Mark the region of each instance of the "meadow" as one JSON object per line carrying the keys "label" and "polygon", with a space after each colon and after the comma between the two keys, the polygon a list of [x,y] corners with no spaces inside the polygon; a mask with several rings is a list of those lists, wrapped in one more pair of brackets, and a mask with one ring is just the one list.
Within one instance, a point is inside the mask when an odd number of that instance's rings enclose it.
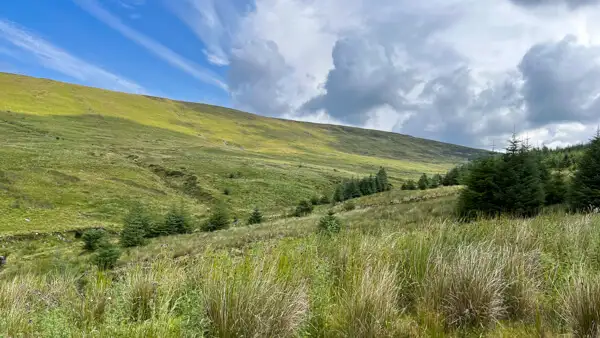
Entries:
{"label": "meadow", "polygon": [[343,225],[339,234],[317,232],[317,222],[329,208],[320,207],[309,217],[277,219],[255,226],[243,226],[214,232],[165,237],[152,240],[147,246],[127,250],[114,271],[101,271],[94,269],[79,242],[69,233],[5,239],[1,245],[10,251],[10,262],[0,276],[0,336],[48,336],[57,337],[92,336],[131,337],[264,337],[377,337],[552,336],[565,335],[588,336],[597,334],[595,324],[600,318],[600,235],[598,214],[564,214],[559,208],[546,210],[542,215],[531,219],[497,218],[464,223],[454,221],[453,206],[460,188],[451,187],[415,192],[394,190],[354,200],[357,208],[347,212],[342,204],[333,208]]}
{"label": "meadow", "polygon": [[95,227],[118,229],[124,214],[133,202],[141,202],[159,213],[181,201],[187,204],[195,217],[202,219],[216,202],[224,202],[241,218],[257,206],[268,214],[280,214],[297,203],[316,194],[331,194],[333,186],[341,180],[373,174],[382,166],[387,169],[391,183],[399,187],[406,178],[418,178],[421,173],[443,173],[456,164],[485,153],[484,151],[390,133],[355,128],[288,121],[263,117],[220,107],[121,93],[10,74],[0,74],[0,235],[61,231]]}

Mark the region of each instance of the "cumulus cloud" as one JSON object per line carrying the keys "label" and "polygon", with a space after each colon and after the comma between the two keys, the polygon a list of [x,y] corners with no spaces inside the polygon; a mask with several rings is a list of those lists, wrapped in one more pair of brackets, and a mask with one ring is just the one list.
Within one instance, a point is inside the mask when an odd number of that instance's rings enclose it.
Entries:
{"label": "cumulus cloud", "polygon": [[[575,138],[564,137],[564,131],[579,130],[574,126],[596,123],[600,118],[598,107],[600,72],[598,66],[600,39],[600,7],[587,6],[585,10],[574,10],[600,1],[454,0],[432,0],[419,2],[405,0],[334,0],[256,0],[252,11],[238,13],[235,32],[223,38],[219,25],[207,25],[202,40],[219,47],[229,64],[227,80],[233,102],[236,106],[259,114],[314,121],[332,122],[392,131],[484,148],[499,143],[515,130],[535,135],[537,141],[552,144],[561,144],[587,139],[588,128],[581,129]],[[214,11],[207,9],[203,15],[213,17]],[[537,12],[533,7],[546,8]]]}

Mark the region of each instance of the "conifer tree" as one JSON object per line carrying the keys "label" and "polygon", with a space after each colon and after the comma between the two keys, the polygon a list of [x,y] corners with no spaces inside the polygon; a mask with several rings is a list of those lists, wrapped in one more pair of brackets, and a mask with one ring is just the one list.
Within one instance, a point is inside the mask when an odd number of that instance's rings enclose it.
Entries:
{"label": "conifer tree", "polygon": [[381,192],[389,190],[389,184],[387,174],[384,168],[382,167],[381,167],[378,172],[376,176],[378,180],[377,192]]}
{"label": "conifer tree", "polygon": [[357,198],[362,196],[361,191],[359,187],[359,181],[356,179],[352,179],[350,182],[350,190],[351,198]]}
{"label": "conifer tree", "polygon": [[208,220],[204,225],[203,230],[208,232],[217,231],[215,230],[225,229],[229,227],[231,222],[228,210],[224,203],[218,203],[214,208]]}
{"label": "conifer tree", "polygon": [[173,206],[170,210],[165,217],[165,222],[164,228],[167,233],[161,235],[178,234],[183,234],[191,232],[191,224],[189,216],[185,208],[182,203],[181,205],[177,207]]}
{"label": "conifer tree", "polygon": [[345,199],[344,198],[343,188],[341,184],[337,184],[336,188],[332,197],[332,200],[334,203],[341,202]]}
{"label": "conifer tree", "polygon": [[402,190],[415,190],[417,189],[417,185],[415,181],[413,180],[409,180],[405,182],[404,183],[402,186]]}
{"label": "conifer tree", "polygon": [[369,176],[370,186],[370,190],[372,194],[377,193],[378,183],[377,178],[371,175]]}
{"label": "conifer tree", "polygon": [[255,207],[248,220],[248,224],[251,225],[258,224],[262,223],[262,218],[263,218],[262,214],[258,208],[259,207]]}
{"label": "conifer tree", "polygon": [[585,211],[597,208],[600,208],[600,129],[585,151],[578,164],[577,170],[573,178],[571,187],[569,193],[569,206],[574,210],[581,211]]}
{"label": "conifer tree", "polygon": [[501,201],[499,198],[500,191],[498,170],[499,162],[495,157],[487,157],[474,162],[470,171],[465,180],[465,188],[460,194],[458,206],[458,214],[462,217],[472,218],[479,215],[484,215],[489,216],[498,214],[502,210]]}
{"label": "conifer tree", "polygon": [[130,247],[139,246],[145,244],[145,240],[152,227],[152,222],[150,217],[144,208],[139,204],[134,204],[134,205],[124,219],[124,226],[120,234],[120,244],[124,247]]}
{"label": "conifer tree", "polygon": [[431,179],[430,184],[430,188],[436,188],[442,185],[442,178],[440,174],[435,174]]}
{"label": "conifer tree", "polygon": [[567,195],[567,186],[564,179],[563,175],[559,172],[555,172],[551,174],[548,183],[545,187],[546,197],[546,205],[550,205],[559,204],[565,202]]}
{"label": "conifer tree", "polygon": [[425,173],[423,173],[418,182],[418,188],[421,190],[425,190],[429,188],[430,183],[428,177]]}

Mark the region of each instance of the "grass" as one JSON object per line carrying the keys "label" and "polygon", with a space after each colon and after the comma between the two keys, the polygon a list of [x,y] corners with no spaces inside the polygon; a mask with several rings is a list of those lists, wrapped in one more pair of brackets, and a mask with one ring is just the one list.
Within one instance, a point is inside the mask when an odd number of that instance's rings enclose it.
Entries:
{"label": "grass", "polygon": [[439,173],[483,151],[390,133],[266,118],[220,107],[126,94],[9,74],[0,73],[0,211],[0,235],[60,231],[81,228],[100,227],[118,229],[124,214],[132,203],[140,201],[157,213],[165,213],[168,206],[184,201],[199,225],[206,217],[209,209],[220,201],[225,202],[240,219],[245,219],[255,205],[267,215],[273,215],[317,194],[331,194],[333,186],[342,179],[373,174],[382,166],[386,166],[391,182],[399,187],[404,179],[418,177],[422,172]]}
{"label": "grass", "polygon": [[[65,241],[46,234],[2,243],[10,252],[9,263],[0,275],[0,335],[154,337],[205,336],[231,337],[236,336],[414,337],[445,336],[450,337],[596,335],[598,319],[598,273],[599,215],[564,214],[552,209],[534,219],[503,218],[477,221],[467,224],[453,222],[452,211],[456,188],[445,188],[421,192],[393,191],[357,199],[355,210],[337,212],[343,226],[338,234],[320,234],[317,223],[329,208],[321,205],[309,217],[273,219],[251,227],[244,226],[210,233],[197,233],[152,239],[147,246],[126,251],[113,272],[101,272],[88,262],[90,254],[68,234],[64,234]],[[59,264],[49,257],[71,258]]]}

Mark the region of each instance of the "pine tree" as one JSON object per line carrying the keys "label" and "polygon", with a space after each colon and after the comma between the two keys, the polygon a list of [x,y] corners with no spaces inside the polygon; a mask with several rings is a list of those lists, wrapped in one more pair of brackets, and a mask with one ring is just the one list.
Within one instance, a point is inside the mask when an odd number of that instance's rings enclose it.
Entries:
{"label": "pine tree", "polygon": [[581,211],[585,211],[597,208],[600,208],[600,129],[585,151],[578,164],[577,170],[573,178],[568,198],[570,207],[574,210]]}
{"label": "pine tree", "polygon": [[258,224],[262,223],[262,214],[258,208],[259,207],[255,207],[248,220],[248,224],[251,225]]}
{"label": "pine tree", "polygon": [[192,229],[190,218],[185,208],[182,203],[179,207],[173,206],[169,211],[165,217],[164,228],[167,233],[163,235],[176,234],[181,234],[190,233]]}
{"label": "pine tree", "polygon": [[373,177],[372,174],[369,178],[370,184],[370,190],[372,194],[373,194],[377,193],[378,185],[378,181],[376,177]]}
{"label": "pine tree", "polygon": [[416,182],[413,180],[407,180],[402,186],[402,190],[417,190],[418,187],[417,186]]}
{"label": "pine tree", "polygon": [[343,185],[343,200],[347,200],[351,199],[354,191],[353,190],[354,187],[353,186],[352,180],[347,180],[349,181],[345,181]]}
{"label": "pine tree", "polygon": [[437,188],[442,185],[442,178],[440,174],[435,174],[431,179],[430,189],[431,188]]}
{"label": "pine tree", "polygon": [[469,173],[465,179],[465,188],[460,195],[458,205],[458,213],[461,217],[472,218],[481,215],[489,216],[499,214],[502,209],[501,201],[498,197],[500,192],[498,171],[499,164],[497,159],[493,157],[487,157],[474,162]]}
{"label": "pine tree", "polygon": [[546,205],[560,204],[564,202],[567,196],[567,186],[564,179],[563,175],[559,172],[555,172],[550,176],[549,183],[545,186],[546,198]]}
{"label": "pine tree", "polygon": [[378,172],[376,176],[378,180],[378,184],[377,189],[378,192],[388,191],[389,189],[389,185],[387,173],[383,167],[381,167]]}
{"label": "pine tree", "polygon": [[423,173],[418,182],[418,188],[421,190],[425,190],[429,188],[430,183],[428,177],[425,173]]}
{"label": "pine tree", "polygon": [[134,205],[124,219],[124,226],[120,235],[120,242],[123,247],[130,247],[139,246],[145,244],[145,239],[151,230],[152,226],[151,218],[143,207],[139,204],[134,204]]}
{"label": "pine tree", "polygon": [[357,179],[353,179],[350,181],[351,189],[350,187],[351,198],[357,198],[362,196],[361,191],[359,187],[359,182]]}
{"label": "pine tree", "polygon": [[336,203],[338,202],[342,202],[344,200],[343,187],[342,185],[338,184],[336,187],[336,188],[332,197],[332,201]]}
{"label": "pine tree", "polygon": [[306,200],[301,200],[295,210],[294,214],[296,217],[300,217],[305,216],[313,212],[313,207],[311,203],[310,202]]}
{"label": "pine tree", "polygon": [[459,170],[456,166],[449,171],[447,173],[444,177],[441,183],[445,186],[452,186],[457,185],[459,184],[458,180],[459,176]]}
{"label": "pine tree", "polygon": [[227,229],[230,225],[230,219],[229,212],[226,206],[222,203],[218,203],[214,208],[211,215],[208,220],[205,224],[202,230],[210,232],[222,229]]}

